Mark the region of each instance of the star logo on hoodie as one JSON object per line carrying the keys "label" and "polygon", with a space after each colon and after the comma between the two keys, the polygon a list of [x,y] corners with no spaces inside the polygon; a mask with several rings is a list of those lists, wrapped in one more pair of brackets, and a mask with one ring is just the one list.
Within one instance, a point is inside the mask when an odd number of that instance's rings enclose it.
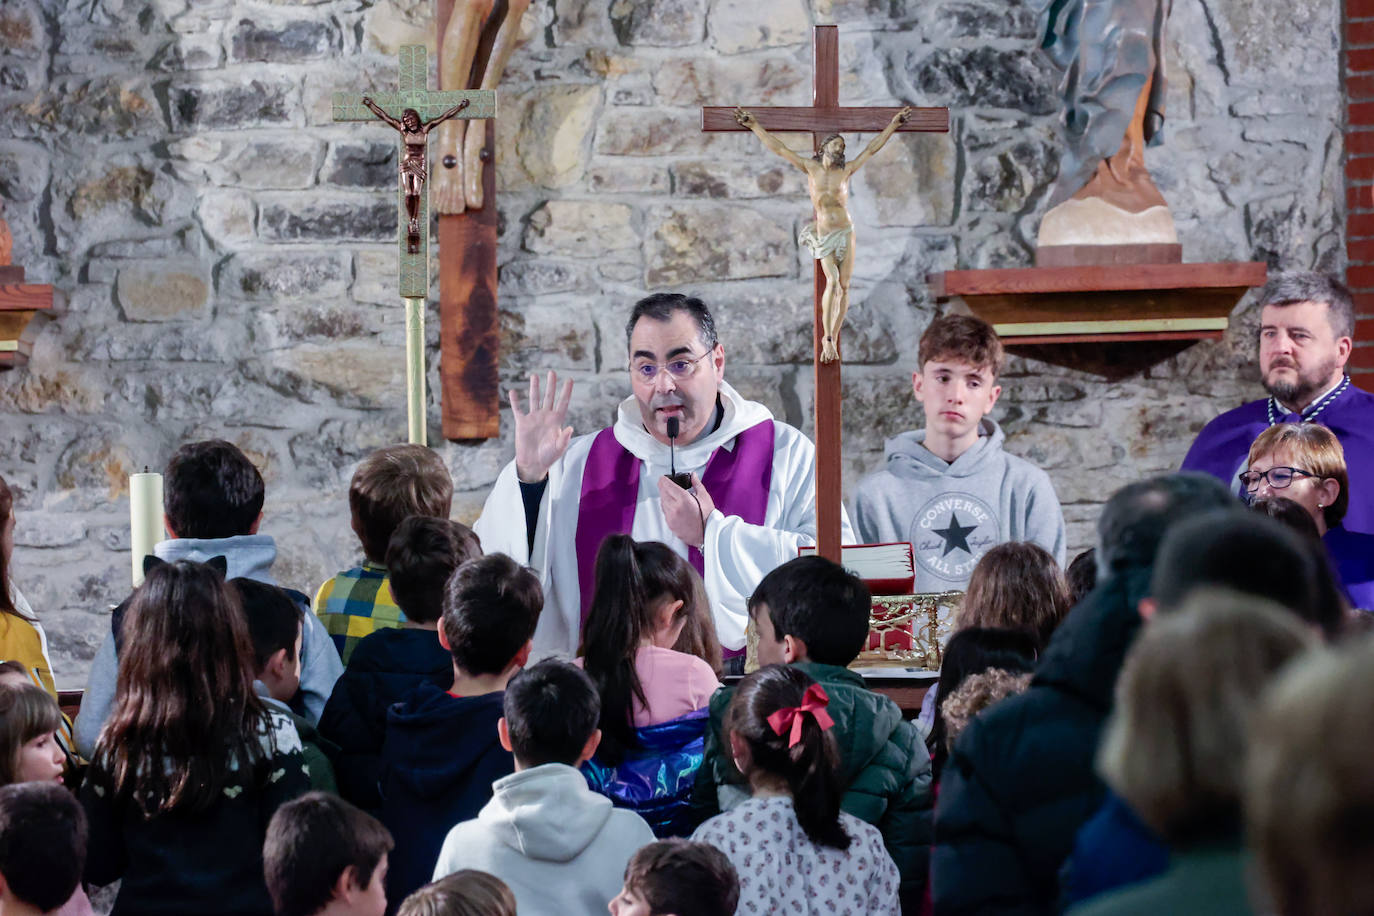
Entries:
{"label": "star logo on hoodie", "polygon": [[968,542],[968,535],[977,530],[978,525],[960,526],[957,513],[952,513],[947,527],[939,529],[932,529],[933,533],[944,539],[944,547],[941,556],[946,556],[955,549],[959,549],[969,554],[973,554]]}
{"label": "star logo on hoodie", "polygon": [[947,491],[933,497],[917,511],[911,522],[909,537],[919,569],[956,587],[962,587],[979,559],[998,539],[999,525],[996,514],[987,502],[969,493]]}

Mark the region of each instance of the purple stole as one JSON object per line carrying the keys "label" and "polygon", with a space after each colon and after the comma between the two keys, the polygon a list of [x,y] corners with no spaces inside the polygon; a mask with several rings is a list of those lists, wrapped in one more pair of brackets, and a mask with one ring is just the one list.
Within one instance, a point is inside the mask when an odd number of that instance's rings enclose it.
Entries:
{"label": "purple stole", "polygon": [[[614,436],[613,428],[605,428],[595,437],[584,466],[575,541],[581,600],[580,624],[585,622],[594,590],[595,559],[603,539],[612,534],[631,534],[640,484],[641,461],[622,446]],[[767,419],[737,434],[733,449],[718,447],[711,455],[700,478],[716,505],[726,516],[738,516],[748,524],[763,525],[771,483],[775,433],[773,422]],[[689,560],[698,573],[704,573],[704,558],[700,550],[689,547]],[[727,656],[740,653],[727,651]]]}

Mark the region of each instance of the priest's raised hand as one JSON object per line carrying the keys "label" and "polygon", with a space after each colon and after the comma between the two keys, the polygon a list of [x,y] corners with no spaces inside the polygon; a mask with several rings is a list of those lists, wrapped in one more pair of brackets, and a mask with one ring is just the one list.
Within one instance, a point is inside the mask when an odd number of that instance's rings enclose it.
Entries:
{"label": "priest's raised hand", "polygon": [[715,504],[696,473],[690,473],[691,490],[684,490],[668,476],[660,476],[657,482],[666,523],[673,534],[690,546],[700,549],[704,544],[706,521],[715,510]]}
{"label": "priest's raised hand", "polygon": [[508,392],[515,428],[516,473],[519,479],[527,483],[536,483],[545,479],[551,466],[566,452],[574,430],[565,424],[574,381],[567,379],[559,393],[556,372],[548,371],[546,388],[542,392],[539,376],[531,372],[528,391],[529,408],[527,412],[521,412],[518,395],[514,389]]}

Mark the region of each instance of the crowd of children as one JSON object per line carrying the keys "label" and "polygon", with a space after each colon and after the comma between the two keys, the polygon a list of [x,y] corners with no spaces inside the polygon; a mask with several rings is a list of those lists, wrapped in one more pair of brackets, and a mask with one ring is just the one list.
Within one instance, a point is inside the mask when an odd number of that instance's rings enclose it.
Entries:
{"label": "crowd of children", "polygon": [[[264,480],[243,452],[220,440],[183,445],[166,466],[166,529],[141,585],[114,611],[73,730],[58,707],[41,625],[11,580],[14,496],[0,479],[0,913],[92,914],[88,889],[115,884],[113,913],[380,916],[859,914],[1374,913],[1374,883],[1366,877],[1374,783],[1363,775],[1373,717],[1361,688],[1374,663],[1311,518],[1348,485],[1337,473],[1264,496],[1252,513],[1211,477],[1177,474],[1126,485],[1102,509],[1096,546],[1063,568],[1063,521],[1043,473],[1001,452],[1001,431],[985,416],[997,399],[1001,346],[980,321],[940,318],[923,338],[916,394],[928,398],[926,430],[893,440],[887,469],[859,487],[855,516],[872,539],[905,539],[914,526],[966,537],[985,502],[1005,524],[967,570],[917,555],[918,579],[964,590],[937,682],[914,720],[849,667],[868,644],[872,595],[860,577],[819,556],[790,559],[763,577],[747,601],[757,669],[723,686],[721,654],[701,576],[669,546],[614,534],[601,542],[576,659],[530,659],[545,596],[539,577],[449,518],[453,486],[439,457],[420,446],[383,447],[360,463],[348,490],[353,526],[365,560],[306,595],[273,581],[274,541],[261,531]],[[1279,444],[1278,432],[1252,461],[1262,479]],[[953,510],[940,501],[953,487],[973,490]],[[963,409],[937,409],[953,386]]]}

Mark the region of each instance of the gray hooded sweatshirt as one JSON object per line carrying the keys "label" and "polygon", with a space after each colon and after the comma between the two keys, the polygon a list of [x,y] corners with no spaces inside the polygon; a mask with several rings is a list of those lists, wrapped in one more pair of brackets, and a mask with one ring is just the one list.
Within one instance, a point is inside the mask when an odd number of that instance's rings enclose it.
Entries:
{"label": "gray hooded sweatshirt", "polygon": [[1030,463],[1003,450],[1004,434],[995,422],[985,417],[980,423],[978,440],[950,464],[924,448],[925,430],[907,431],[887,440],[885,466],[864,477],[856,488],[851,516],[864,543],[911,542],[914,551],[915,593],[963,590],[976,563],[991,546],[1008,541],[1030,541],[1046,549],[1062,567],[1065,561],[1065,526],[1060,506],[1048,474]]}
{"label": "gray hooded sweatshirt", "polygon": [[626,866],[635,852],[656,839],[646,822],[635,812],[613,808],[609,799],[592,791],[578,769],[552,762],[524,770],[493,782],[493,798],[482,808],[477,817],[454,826],[443,843],[433,875],[434,881],[461,869],[479,869],[502,879],[514,893],[518,913],[557,916],[602,916],[620,890]]}

